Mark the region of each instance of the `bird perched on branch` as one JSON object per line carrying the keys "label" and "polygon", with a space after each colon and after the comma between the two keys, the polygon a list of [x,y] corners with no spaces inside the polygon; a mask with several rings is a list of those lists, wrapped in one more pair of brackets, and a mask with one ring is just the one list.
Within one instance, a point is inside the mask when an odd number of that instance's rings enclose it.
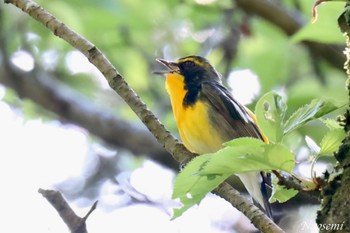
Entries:
{"label": "bird perched on branch", "polygon": [[[173,112],[182,141],[189,151],[199,154],[212,153],[217,151],[222,148],[223,143],[238,137],[252,137],[260,139],[268,144],[268,139],[258,128],[255,115],[250,110],[243,106],[234,99],[231,94],[222,84],[220,75],[210,63],[207,59],[199,56],[188,56],[172,62],[161,59],[156,59],[168,69],[159,73],[165,74],[166,80],[166,89],[170,97]],[[267,195],[264,174],[257,172],[250,172],[242,174],[237,174],[254,200],[263,208],[268,216],[272,219],[272,215]]]}

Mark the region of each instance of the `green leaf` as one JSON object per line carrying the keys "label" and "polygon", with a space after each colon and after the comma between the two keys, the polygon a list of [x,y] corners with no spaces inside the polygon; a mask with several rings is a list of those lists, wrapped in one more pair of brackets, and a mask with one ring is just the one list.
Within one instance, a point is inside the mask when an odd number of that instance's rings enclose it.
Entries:
{"label": "green leaf", "polygon": [[304,40],[308,40],[326,43],[343,43],[344,39],[342,34],[339,29],[335,27],[335,23],[339,16],[343,11],[344,7],[344,3],[339,2],[335,2],[327,5],[321,5],[318,7],[319,15],[318,20],[314,23],[309,22],[301,29],[291,37],[291,42],[299,42]]}
{"label": "green leaf", "polygon": [[281,186],[277,184],[278,180],[275,176],[273,176],[272,183],[273,190],[272,191],[271,197],[269,198],[269,202],[272,203],[273,203],[277,201],[280,203],[286,202],[287,201],[293,197],[298,193],[298,191],[294,189],[287,189],[283,186]]}
{"label": "green leaf", "polygon": [[285,103],[282,99],[282,97],[275,92],[269,92],[262,97],[257,103],[255,110],[256,115],[258,124],[260,128],[271,142],[280,142],[283,136],[282,125],[283,119],[287,108]]}
{"label": "green leaf", "polygon": [[300,108],[292,114],[290,118],[285,122],[284,127],[283,133],[286,134],[304,125],[308,122],[316,118],[319,118],[333,111],[338,108],[334,104],[329,101],[314,99],[316,100],[312,100],[310,104],[307,104]]}
{"label": "green leaf", "polygon": [[234,147],[243,146],[254,147],[258,147],[266,144],[261,140],[256,138],[248,137],[240,137],[224,143],[223,145],[226,147]]}
{"label": "green leaf", "polygon": [[224,175],[215,175],[203,176],[199,175],[199,171],[201,171],[211,157],[211,154],[206,154],[197,157],[191,160],[187,165],[176,177],[175,182],[173,196],[174,199],[179,198],[183,205],[180,209],[174,209],[174,214],[172,220],[182,215],[187,209],[200,202],[204,198],[206,194],[214,189],[230,175],[222,176]]}
{"label": "green leaf", "polygon": [[228,146],[215,153],[201,155],[190,161],[180,174],[176,177],[173,198],[179,198],[183,205],[180,209],[175,209],[173,219],[178,217],[193,205],[198,204],[204,198],[206,194],[214,189],[227,178],[233,174],[255,171],[268,171],[273,169],[291,172],[294,167],[294,156],[286,147],[280,144],[266,144],[262,141],[254,138],[238,138],[224,144]]}
{"label": "green leaf", "polygon": [[298,193],[298,191],[293,189],[287,189],[281,186],[277,186],[277,188],[273,190],[272,194],[269,200],[270,203],[273,203],[277,201],[280,203],[286,202],[287,201],[293,197]]}
{"label": "green leaf", "polygon": [[333,155],[333,153],[337,152],[342,142],[346,135],[345,131],[341,128],[336,128],[338,129],[332,129],[326,133],[322,140],[320,144],[321,149],[320,152],[321,155]]}
{"label": "green leaf", "polygon": [[316,113],[314,117],[317,118],[323,117],[325,115],[333,111],[338,109],[340,107],[332,103],[335,101],[333,100],[317,100],[322,103],[320,107]]}
{"label": "green leaf", "polygon": [[294,167],[294,156],[286,147],[281,144],[267,144],[254,138],[239,138],[227,143],[231,146],[222,149],[217,152],[212,154],[211,158],[199,172],[200,175],[207,175],[236,174],[254,171],[259,171],[282,170],[290,173]]}
{"label": "green leaf", "polygon": [[327,118],[328,119],[320,118],[318,119],[329,129],[343,129],[343,128],[339,123],[339,122],[333,119]]}

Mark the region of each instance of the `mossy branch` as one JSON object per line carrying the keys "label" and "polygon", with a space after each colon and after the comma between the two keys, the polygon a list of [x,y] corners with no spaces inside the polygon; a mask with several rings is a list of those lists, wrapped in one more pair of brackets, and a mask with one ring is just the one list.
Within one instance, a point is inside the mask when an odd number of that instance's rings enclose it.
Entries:
{"label": "mossy branch", "polygon": [[[321,208],[318,212],[316,221],[320,229],[320,232],[350,232],[350,213],[349,209],[350,197],[349,193],[350,181],[350,105],[349,106],[343,116],[339,117],[340,120],[343,125],[347,135],[335,156],[338,162],[333,171],[328,177],[327,183],[321,193],[321,197],[322,201]],[[350,104],[350,7],[346,4],[344,13],[339,17],[338,22],[340,28],[346,37],[346,46],[344,53],[346,56],[346,60],[344,64],[344,68],[348,77],[346,81],[346,86],[348,91],[349,101]],[[336,226],[333,224],[337,224],[342,227],[340,228],[328,230],[327,226]]]}

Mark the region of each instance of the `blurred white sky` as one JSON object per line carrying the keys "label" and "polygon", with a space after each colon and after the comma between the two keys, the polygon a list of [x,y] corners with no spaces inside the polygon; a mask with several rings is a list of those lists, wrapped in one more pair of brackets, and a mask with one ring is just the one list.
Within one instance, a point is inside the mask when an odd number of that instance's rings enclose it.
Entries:
{"label": "blurred white sky", "polygon": [[250,104],[259,96],[261,88],[261,86],[257,75],[250,70],[248,69],[243,69],[239,70],[233,70],[229,75],[227,82],[230,87],[232,90],[232,94],[241,104],[245,105]]}
{"label": "blurred white sky", "polygon": [[[24,120],[19,112],[10,108],[5,102],[1,101],[4,90],[1,86],[0,95],[0,181],[3,187],[0,197],[3,202],[0,211],[0,216],[6,216],[6,221],[1,221],[0,232],[34,232],[38,233],[51,232],[69,232],[53,207],[38,193],[38,188],[51,188],[55,185],[71,177],[79,177],[83,170],[89,150],[89,140],[81,129],[74,127],[62,127],[59,123],[51,122],[44,123],[40,120]],[[120,232],[121,228],[125,232],[191,232],[216,233],[235,232],[230,228],[237,222],[237,218],[243,219],[240,214],[222,199],[211,196],[204,201],[206,204],[194,208],[182,217],[174,221],[170,221],[171,215],[171,208],[175,206],[171,198],[173,178],[175,174],[151,162],[147,162],[140,168],[135,170],[131,175],[130,180],[135,189],[155,202],[163,202],[163,208],[142,203],[124,207],[111,211],[107,205],[113,205],[117,198],[113,196],[113,189],[106,183],[100,199],[100,204],[95,212],[90,217],[88,221],[88,228],[90,233],[97,232]],[[70,203],[74,209],[80,216],[84,216],[88,210],[89,206],[84,208],[78,207],[78,203]]]}

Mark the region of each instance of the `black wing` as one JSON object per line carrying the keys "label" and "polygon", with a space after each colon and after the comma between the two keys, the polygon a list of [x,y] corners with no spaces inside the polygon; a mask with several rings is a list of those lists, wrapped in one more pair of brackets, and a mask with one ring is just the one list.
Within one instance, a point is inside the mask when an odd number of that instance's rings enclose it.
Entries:
{"label": "black wing", "polygon": [[257,126],[245,108],[234,99],[229,91],[223,86],[219,83],[215,82],[204,82],[201,86],[202,90],[199,97],[208,102],[211,109],[208,111],[213,111],[212,114],[209,114],[211,122],[221,131],[220,133],[225,135],[225,140],[230,140],[239,137],[253,137],[262,139],[261,134]]}
{"label": "black wing", "polygon": [[[219,83],[213,82],[204,82],[201,86],[202,90],[199,97],[208,102],[211,109],[208,111],[213,111],[212,114],[208,114],[212,123],[222,136],[225,141],[240,137],[254,137],[264,140],[256,124],[245,108],[235,100],[227,89]],[[272,214],[270,205],[268,201],[268,196],[266,188],[266,178],[264,174],[260,173],[262,177],[262,181],[260,185],[260,189],[262,193],[264,203],[259,203],[262,204],[268,216],[272,219]]]}

